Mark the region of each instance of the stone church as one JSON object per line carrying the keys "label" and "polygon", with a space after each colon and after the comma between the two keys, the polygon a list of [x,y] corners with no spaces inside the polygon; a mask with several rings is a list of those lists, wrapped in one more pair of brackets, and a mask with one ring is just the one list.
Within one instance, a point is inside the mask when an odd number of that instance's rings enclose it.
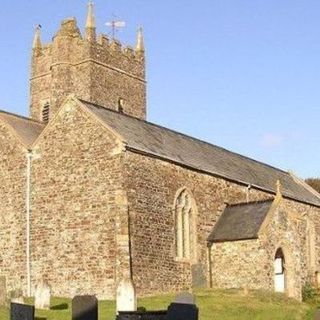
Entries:
{"label": "stone church", "polygon": [[37,27],[33,45],[30,85],[30,118],[3,111],[0,112],[1,213],[0,220],[0,276],[5,278],[8,291],[20,289],[27,295],[32,295],[37,284],[44,279],[49,283],[55,296],[72,296],[76,294],[95,294],[101,298],[114,298],[119,281],[131,278],[139,296],[202,287],[262,289],[284,292],[289,296],[300,299],[303,286],[307,283],[317,285],[320,268],[320,195],[292,173],[281,170],[214,145],[146,121],[146,96],[145,53],[142,30],[138,31],[137,45],[134,49],[104,35],[97,36],[92,2],[90,2],[84,35],[80,33],[75,18],[65,19],[50,44],[43,44]]}

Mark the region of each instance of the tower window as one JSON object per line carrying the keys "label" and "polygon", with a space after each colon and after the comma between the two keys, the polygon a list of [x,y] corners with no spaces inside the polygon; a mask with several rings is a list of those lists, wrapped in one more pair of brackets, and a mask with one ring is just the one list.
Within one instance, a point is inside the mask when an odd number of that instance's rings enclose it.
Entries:
{"label": "tower window", "polygon": [[49,121],[50,111],[50,107],[49,103],[47,103],[43,106],[42,111],[42,121],[47,123]]}

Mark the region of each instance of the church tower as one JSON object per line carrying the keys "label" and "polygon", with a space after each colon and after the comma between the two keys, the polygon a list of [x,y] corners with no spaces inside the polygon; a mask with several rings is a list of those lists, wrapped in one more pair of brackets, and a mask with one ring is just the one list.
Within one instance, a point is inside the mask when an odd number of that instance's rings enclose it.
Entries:
{"label": "church tower", "polygon": [[41,26],[37,27],[33,43],[30,88],[30,115],[33,119],[46,122],[53,116],[68,95],[73,94],[80,99],[142,119],[146,119],[146,91],[145,68],[145,55],[142,30],[138,30],[136,49],[129,47],[123,48],[121,43],[114,39],[110,39],[105,35],[96,36],[96,26],[93,7],[91,0],[88,5],[88,13],[84,36],[82,36],[75,18],[70,18],[63,21],[60,28],[49,45],[43,45],[41,39]]}

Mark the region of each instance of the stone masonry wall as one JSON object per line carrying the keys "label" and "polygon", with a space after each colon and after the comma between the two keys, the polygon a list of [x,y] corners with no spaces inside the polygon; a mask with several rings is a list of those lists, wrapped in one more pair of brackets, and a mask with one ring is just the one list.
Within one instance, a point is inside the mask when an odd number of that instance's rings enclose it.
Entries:
{"label": "stone masonry wall", "polygon": [[[225,202],[242,202],[246,200],[245,187],[217,178],[204,174],[198,173],[164,161],[130,152],[126,152],[125,161],[125,173],[131,223],[130,228],[132,252],[133,278],[139,294],[149,294],[157,292],[179,291],[193,286],[209,286],[209,275],[207,239],[214,225],[225,207]],[[196,225],[196,261],[180,261],[176,259],[175,246],[174,216],[173,209],[174,201],[178,191],[185,187],[193,196],[197,208]],[[251,189],[250,200],[266,199],[271,195]]]}
{"label": "stone masonry wall", "polygon": [[1,204],[0,225],[0,244],[1,248],[0,263],[0,276],[5,276],[8,291],[17,289],[26,291],[26,206],[26,202],[27,151],[17,139],[12,134],[2,122],[0,122],[0,159],[1,163],[0,176],[1,181],[0,188],[0,200]]}
{"label": "stone masonry wall", "polygon": [[122,190],[121,147],[118,140],[75,104],[70,102],[59,113],[57,118],[47,128],[36,145],[34,151],[32,187],[32,287],[42,278],[46,279],[52,287],[53,295],[60,296],[72,296],[76,294],[95,294],[102,298],[113,298],[115,293],[116,265],[118,264],[116,235],[118,231],[119,224],[117,214],[117,199],[121,198]]}
{"label": "stone masonry wall", "polygon": [[212,283],[213,287],[222,288],[229,288],[272,289],[269,285],[271,276],[269,270],[265,271],[266,250],[261,244],[259,240],[247,240],[243,241],[239,241],[216,243],[211,247]]}

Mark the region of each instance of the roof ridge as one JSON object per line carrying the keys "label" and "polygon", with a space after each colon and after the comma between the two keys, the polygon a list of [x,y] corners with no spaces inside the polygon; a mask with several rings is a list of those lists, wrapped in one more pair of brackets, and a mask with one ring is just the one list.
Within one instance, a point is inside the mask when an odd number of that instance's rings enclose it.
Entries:
{"label": "roof ridge", "polygon": [[271,199],[267,199],[252,201],[246,202],[242,202],[231,204],[227,204],[227,207],[232,207],[243,206],[247,205],[263,203],[272,202],[275,200],[273,199],[269,198]]}
{"label": "roof ridge", "polygon": [[208,145],[212,147],[219,148],[220,150],[224,150],[224,151],[241,157],[257,163],[261,165],[266,166],[275,170],[286,174],[289,175],[289,172],[255,159],[249,157],[244,155],[227,149],[212,143],[206,141],[178,131],[163,126],[146,120],[140,119],[130,115],[122,113],[120,113],[117,111],[97,104],[93,103],[80,99],[78,99],[82,102],[87,103],[95,107],[107,110],[118,115],[126,117],[131,118],[139,122],[142,122],[152,126],[166,130],[174,133],[188,138]]}
{"label": "roof ridge", "polygon": [[24,120],[26,120],[34,122],[37,124],[42,125],[46,125],[42,122],[31,118],[28,118],[28,117],[17,114],[4,110],[0,109],[0,113],[2,113],[20,118]]}

